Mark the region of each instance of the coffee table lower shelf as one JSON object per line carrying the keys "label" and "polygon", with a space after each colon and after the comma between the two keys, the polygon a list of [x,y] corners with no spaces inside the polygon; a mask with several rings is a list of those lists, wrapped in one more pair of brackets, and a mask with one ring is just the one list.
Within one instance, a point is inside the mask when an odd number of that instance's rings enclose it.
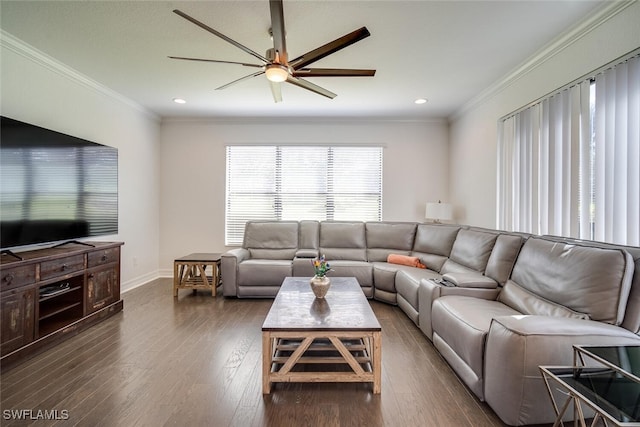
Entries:
{"label": "coffee table lower shelf", "polygon": [[[263,394],[270,394],[272,383],[283,382],[359,382],[372,383],[374,395],[381,392],[381,331],[263,331]],[[323,370],[313,370],[313,365]]]}

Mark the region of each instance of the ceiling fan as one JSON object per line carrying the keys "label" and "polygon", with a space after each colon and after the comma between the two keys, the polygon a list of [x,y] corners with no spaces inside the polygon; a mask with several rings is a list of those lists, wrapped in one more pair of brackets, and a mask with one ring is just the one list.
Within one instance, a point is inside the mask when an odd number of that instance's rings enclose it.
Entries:
{"label": "ceiling fan", "polygon": [[265,74],[270,84],[273,97],[275,102],[282,101],[280,82],[287,82],[331,99],[336,98],[336,94],[301,77],[366,77],[375,75],[376,70],[360,69],[305,68],[309,65],[371,35],[365,26],[293,59],[289,61],[286,47],[284,17],[282,0],[270,0],[271,27],[270,32],[272,36],[274,47],[267,50],[266,55],[263,56],[179,10],[172,10],[176,14],[258,59],[262,64],[255,64],[221,60],[168,56],[172,59],[207,62],[234,64],[256,68],[260,70],[216,88],[220,90],[248,79]]}

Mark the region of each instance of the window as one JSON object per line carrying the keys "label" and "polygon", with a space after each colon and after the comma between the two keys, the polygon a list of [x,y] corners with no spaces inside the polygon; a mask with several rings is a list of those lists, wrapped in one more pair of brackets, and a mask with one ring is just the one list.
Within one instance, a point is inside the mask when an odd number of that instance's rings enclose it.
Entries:
{"label": "window", "polygon": [[[30,147],[30,140],[20,146],[9,144],[2,147],[0,156],[1,210],[2,221],[16,223],[20,221],[73,220],[88,224],[89,230],[85,232],[95,235],[117,232],[117,213],[118,154],[116,148],[101,146],[97,144],[79,146],[45,145],[50,141],[45,140],[41,147]],[[29,130],[22,133],[29,134]]]}
{"label": "window", "polygon": [[626,60],[605,67],[594,75],[546,97],[530,106],[503,119],[499,126],[498,163],[498,228],[540,234],[551,234],[638,246],[640,241],[640,56],[635,51]]}
{"label": "window", "polygon": [[382,217],[382,147],[356,146],[226,146],[226,205],[225,244],[238,246],[242,243],[245,223],[250,220],[346,220],[379,221]]}

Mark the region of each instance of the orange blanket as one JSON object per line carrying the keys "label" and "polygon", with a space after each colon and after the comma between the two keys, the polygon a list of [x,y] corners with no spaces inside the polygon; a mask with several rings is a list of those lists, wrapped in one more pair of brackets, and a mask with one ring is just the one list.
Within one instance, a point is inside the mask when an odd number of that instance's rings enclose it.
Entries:
{"label": "orange blanket", "polygon": [[426,266],[420,262],[419,258],[405,255],[393,254],[389,254],[387,260],[388,263],[390,263],[410,266],[423,269],[426,269]]}

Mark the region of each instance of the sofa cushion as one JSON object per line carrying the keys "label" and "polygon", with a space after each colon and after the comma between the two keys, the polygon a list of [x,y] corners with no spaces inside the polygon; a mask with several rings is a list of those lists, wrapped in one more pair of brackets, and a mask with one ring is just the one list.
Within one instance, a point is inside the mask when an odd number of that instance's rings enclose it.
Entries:
{"label": "sofa cushion", "polygon": [[462,229],[457,235],[452,248],[449,258],[445,263],[441,271],[442,273],[451,272],[463,272],[454,264],[482,273],[484,272],[496,240],[498,236],[497,234],[473,230],[468,230]]}
{"label": "sofa cushion", "polygon": [[[474,374],[476,378],[482,380],[486,337],[489,331],[492,319],[498,316],[520,315],[517,311],[499,302],[466,296],[443,296],[432,302],[432,323],[433,333],[439,336]],[[475,394],[482,393],[481,389],[474,389]],[[483,398],[482,394],[477,397]]]}
{"label": "sofa cushion", "polygon": [[452,247],[460,228],[459,226],[438,225],[430,224],[419,224],[417,228],[413,251],[418,252],[443,256],[448,258]]}
{"label": "sofa cushion", "polygon": [[498,297],[499,301],[518,311],[523,314],[532,315],[539,315],[561,317],[568,317],[582,319],[590,319],[587,314],[577,312],[565,307],[544,299],[522,288],[512,281],[508,281],[501,291]]}
{"label": "sofa cushion", "polygon": [[373,264],[364,261],[348,260],[330,260],[331,271],[327,275],[331,277],[355,277],[358,281],[361,287],[373,287]]}
{"label": "sofa cushion", "polygon": [[497,238],[486,266],[485,275],[492,278],[503,286],[509,278],[518,255],[525,240],[525,238],[519,235],[501,234]]}
{"label": "sofa cushion", "polygon": [[373,222],[367,222],[365,225],[366,232],[367,258],[369,262],[386,261],[388,255],[392,253],[404,255],[408,255],[412,249],[417,226],[415,223]]}
{"label": "sofa cushion", "polygon": [[301,250],[307,250],[311,253],[317,253],[319,246],[319,232],[320,224],[318,221],[310,220],[301,220],[299,223],[299,234],[298,245]]}
{"label": "sofa cushion", "polygon": [[432,305],[435,300],[441,297],[449,295],[466,296],[488,300],[496,300],[499,290],[495,281],[493,281],[495,288],[475,287],[444,286],[432,279],[423,279],[420,283],[418,294],[419,304],[419,327],[428,338],[433,341],[432,316]]}
{"label": "sofa cushion", "polygon": [[379,262],[374,262],[373,265],[373,273],[374,285],[377,290],[382,290],[386,292],[396,294],[395,281],[395,277],[398,270],[399,265],[392,265],[387,263]]}
{"label": "sofa cushion", "polygon": [[339,260],[367,261],[366,246],[365,223],[361,222],[320,222],[320,253],[325,255],[325,257],[329,262]]}
{"label": "sofa cushion", "polygon": [[411,255],[419,257],[422,263],[430,269],[439,272],[450,253],[457,234],[460,230],[459,226],[427,224],[419,224],[416,231],[416,235]]}
{"label": "sofa cushion", "polygon": [[620,249],[629,253],[632,257],[635,264],[633,277],[629,297],[626,308],[624,320],[621,326],[635,333],[640,333],[640,247],[634,246],[629,246],[605,243],[594,241],[589,241],[574,239],[570,239],[562,237],[545,235],[544,238],[548,240],[568,242],[571,242],[585,246],[592,246],[613,249]]}
{"label": "sofa cushion", "polygon": [[513,270],[512,278],[519,286],[540,297],[578,312],[586,314],[593,320],[619,325],[624,317],[628,297],[634,268],[633,261],[629,253],[623,250],[592,247],[553,241],[532,237],[527,240],[521,250]]}
{"label": "sofa cushion", "polygon": [[288,260],[276,260],[254,259],[249,259],[238,264],[237,279],[238,286],[280,286],[285,278],[292,275],[292,261]]}
{"label": "sofa cushion", "polygon": [[251,258],[266,259],[285,259],[290,260],[294,257],[298,247],[298,222],[290,221],[251,221],[246,224],[245,230],[243,247],[249,250]]}
{"label": "sofa cushion", "polygon": [[404,266],[398,266],[403,268],[399,269],[395,278],[395,285],[397,293],[403,297],[403,299],[407,301],[413,309],[417,312],[419,307],[418,302],[418,290],[420,282],[423,279],[440,278],[439,274],[431,270]]}
{"label": "sofa cushion", "polygon": [[447,274],[482,274],[481,272],[457,263],[448,259],[446,259],[440,271],[442,275]]}

